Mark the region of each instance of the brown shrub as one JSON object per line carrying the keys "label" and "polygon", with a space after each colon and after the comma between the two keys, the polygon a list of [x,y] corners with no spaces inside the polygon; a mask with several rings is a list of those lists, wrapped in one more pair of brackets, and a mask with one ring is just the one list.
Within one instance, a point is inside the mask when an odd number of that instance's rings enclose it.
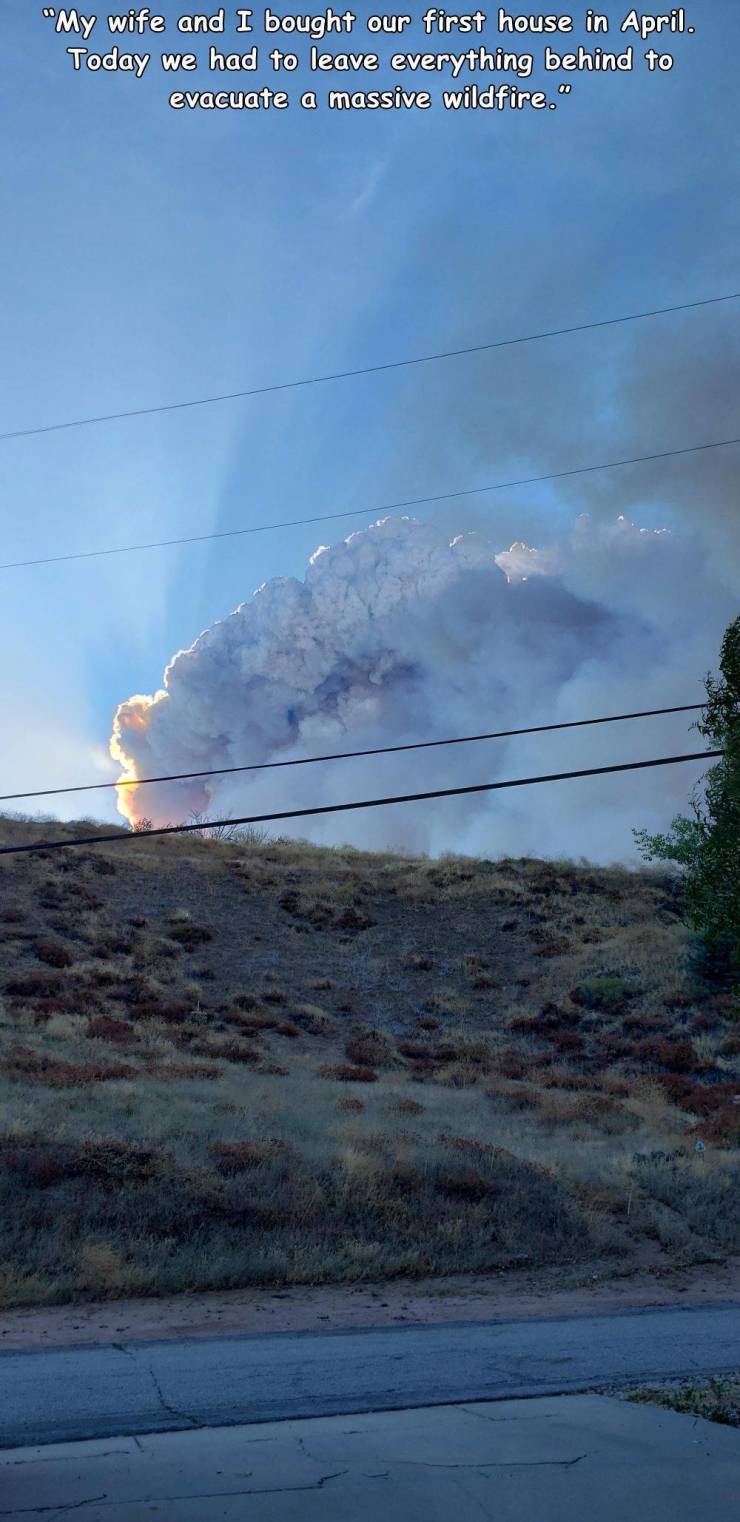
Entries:
{"label": "brown shrub", "polygon": [[188,1019],[193,1010],[190,1002],[153,998],[134,1004],[134,1011],[137,1018],[160,1020],[167,1024],[180,1024]]}
{"label": "brown shrub", "polygon": [[[540,1079],[543,1088],[560,1088],[572,1091],[589,1091],[598,1088],[598,1084],[592,1076],[581,1073],[574,1073],[563,1065],[559,1065],[543,1073]],[[627,1093],[627,1086],[623,1085],[623,1093]]]}
{"label": "brown shrub", "polygon": [[9,1078],[16,1082],[27,1080],[39,1082],[52,1087],[85,1087],[93,1083],[116,1080],[133,1076],[135,1071],[131,1066],[118,1062],[107,1062],[73,1063],[44,1055],[19,1045],[11,1050],[0,1066]]}
{"label": "brown shrub", "polygon": [[147,1056],[142,1061],[141,1065],[144,1071],[162,1082],[173,1082],[183,1080],[216,1080],[220,1075],[220,1070],[215,1064],[197,1063],[184,1063],[160,1060],[151,1056]]}
{"label": "brown shrub", "polygon": [[346,1064],[325,1064],[318,1070],[320,1076],[340,1081],[369,1083],[377,1081],[377,1073],[371,1068],[367,1066]]}
{"label": "brown shrub", "polygon": [[110,960],[116,953],[126,953],[132,950],[131,944],[104,937],[92,943],[89,948],[89,955],[93,958],[100,960]]}
{"label": "brown shrub", "polygon": [[9,980],[5,985],[5,992],[12,997],[24,998],[45,997],[57,995],[62,993],[65,985],[64,980],[58,975],[42,973],[36,973]]}
{"label": "brown shrub", "polygon": [[562,936],[561,938],[553,938],[545,942],[535,950],[533,954],[537,957],[542,958],[552,958],[565,955],[572,949],[572,943]]}
{"label": "brown shrub", "polygon": [[418,953],[410,953],[404,960],[403,965],[411,970],[422,971],[431,971],[434,964],[432,959],[428,954]]}
{"label": "brown shrub", "polygon": [[638,1123],[635,1117],[626,1112],[616,1100],[608,1096],[580,1092],[564,1094],[549,1091],[540,1095],[537,1108],[543,1120],[552,1124],[582,1123],[611,1134],[635,1129]]}
{"label": "brown shrub", "polygon": [[302,914],[308,923],[318,930],[326,930],[333,927],[335,923],[335,915],[332,905],[324,901],[318,901],[306,907]]}
{"label": "brown shrub", "polygon": [[411,1098],[401,1097],[396,1104],[396,1109],[400,1114],[413,1115],[417,1115],[425,1111],[425,1106],[421,1103]]}
{"label": "brown shrub", "polygon": [[695,1082],[680,1074],[662,1074],[658,1080],[660,1086],[675,1105],[699,1117],[698,1122],[692,1129],[692,1134],[696,1133],[704,1140],[715,1145],[728,1146],[740,1144],[740,1106],[736,1102],[740,1085],[730,1082],[703,1084]]}
{"label": "brown shrub", "polygon": [[692,1097],[695,1087],[693,1080],[679,1073],[661,1074],[658,1080],[660,1087],[674,1104],[681,1106]]}
{"label": "brown shrub", "polygon": [[365,1107],[363,1102],[359,1098],[352,1096],[346,1095],[340,1097],[338,1101],[338,1109],[344,1112],[351,1113],[359,1113],[363,1111]]}
{"label": "brown shrub", "polygon": [[556,1003],[549,1001],[542,1006],[536,1023],[538,1030],[551,1032],[571,1029],[579,1025],[582,1017],[580,1011],[576,1009],[566,1009]]}
{"label": "brown shrub", "polygon": [[431,1049],[429,1044],[424,1041],[416,1041],[404,1039],[397,1042],[397,1049],[400,1054],[412,1060],[422,1060],[428,1056]]}
{"label": "brown shrub", "polygon": [[48,940],[40,940],[35,943],[34,951],[38,959],[51,967],[60,968],[68,967],[72,964],[73,958],[69,950],[61,943]]}
{"label": "brown shrub", "polygon": [[553,1034],[552,1043],[557,1053],[564,1055],[574,1055],[582,1053],[584,1049],[584,1042],[582,1036],[572,1031],[565,1031]]}
{"label": "brown shrub", "polygon": [[376,923],[367,913],[349,904],[337,919],[337,929],[348,931],[361,931],[371,927]]}
{"label": "brown shrub", "polygon": [[715,1030],[718,1023],[718,1019],[707,1011],[701,1011],[693,1016],[690,1022],[689,1028],[693,1034],[703,1034]]}
{"label": "brown shrub", "polygon": [[160,1172],[165,1159],[151,1147],[115,1138],[89,1138],[80,1143],[53,1140],[35,1134],[25,1137],[0,1137],[0,1164],[23,1177],[27,1183],[46,1188],[71,1177],[86,1177],[111,1181],[128,1179],[143,1180],[153,1178]]}
{"label": "brown shrub", "polygon": [[237,1009],[226,1011],[224,1018],[230,1023],[235,1023],[242,1029],[249,1032],[276,1031],[283,1022],[282,1014],[271,1012],[264,1008],[255,1008],[248,1011],[244,1011]]}
{"label": "brown shrub", "polygon": [[333,1023],[331,1017],[319,1007],[306,1003],[290,1006],[288,1013],[290,1019],[300,1026],[302,1030],[309,1034],[317,1036],[325,1035],[332,1029]]}
{"label": "brown shrub", "polygon": [[634,1054],[635,1049],[632,1042],[614,1033],[606,1032],[598,1036],[598,1049],[601,1060],[606,1064]]}
{"label": "brown shrub", "polygon": [[661,1088],[676,1105],[698,1117],[697,1121],[688,1134],[692,1136],[698,1136],[708,1144],[719,1147],[740,1147],[740,1104],[736,1103],[740,1085],[730,1082],[703,1084],[692,1081],[681,1074],[663,1074],[658,1081]]}
{"label": "brown shrub", "polygon": [[258,1062],[261,1054],[257,1047],[234,1039],[218,1040],[208,1036],[199,1036],[188,1043],[188,1048],[196,1055],[238,1064],[252,1065]]}
{"label": "brown shrub", "polygon": [[436,1186],[439,1192],[449,1198],[474,1203],[481,1201],[491,1193],[491,1185],[479,1171],[471,1166],[457,1169],[443,1169],[437,1174]]}
{"label": "brown shrub", "polygon": [[666,1068],[670,1071],[678,1073],[688,1073],[696,1070],[702,1065],[692,1041],[685,1039],[673,1040],[657,1037],[644,1039],[635,1046],[635,1055],[643,1062],[650,1066],[657,1066]]}
{"label": "brown shrub", "polygon": [[280,1015],[272,1014],[268,1011],[254,1011],[249,1013],[233,1012],[226,1018],[236,1021],[242,1029],[252,1032],[270,1031],[288,1038],[297,1038],[300,1034],[299,1026]]}
{"label": "brown shrub", "polygon": [[111,1178],[131,1177],[141,1179],[153,1177],[160,1172],[164,1159],[154,1148],[137,1142],[131,1142],[114,1137],[86,1139],[75,1148],[77,1165],[81,1173],[90,1177]]}
{"label": "brown shrub", "polygon": [[544,1031],[537,1016],[518,1016],[508,1022],[506,1029],[510,1033],[527,1037],[543,1037]]}
{"label": "brown shrub", "polygon": [[520,1053],[513,1048],[508,1048],[501,1053],[498,1060],[498,1069],[503,1077],[514,1080],[524,1078],[529,1068],[529,1064]]}
{"label": "brown shrub", "polygon": [[96,853],[86,859],[86,863],[95,874],[102,876],[110,876],[115,874],[116,870],[115,864],[99,854]]}
{"label": "brown shrub", "polygon": [[517,1110],[525,1110],[538,1107],[541,1090],[533,1085],[521,1082],[517,1087],[507,1091],[505,1098],[507,1103]]}
{"label": "brown shrub", "polygon": [[376,1028],[357,1026],[345,1043],[344,1052],[349,1062],[357,1066],[374,1067],[387,1065],[392,1059],[392,1050],[390,1042],[383,1032]]}
{"label": "brown shrub", "polygon": [[413,1062],[430,1067],[454,1061],[461,1055],[457,1047],[453,1043],[418,1041],[404,1039],[397,1043],[397,1049],[400,1054]]}
{"label": "brown shrub", "polygon": [[627,1196],[619,1191],[611,1190],[607,1186],[594,1183],[588,1180],[576,1180],[572,1186],[574,1197],[582,1205],[600,1215],[605,1214],[618,1217],[626,1217],[628,1208]]}
{"label": "brown shrub", "polygon": [[622,1029],[630,1035],[640,1032],[643,1036],[652,1035],[658,1035],[669,1028],[668,1020],[661,1015],[649,1014],[645,1012],[638,1012],[625,1015],[622,1020]]}
{"label": "brown shrub", "polygon": [[666,992],[663,997],[662,1001],[665,1006],[671,1009],[684,1009],[690,1007],[692,1001],[685,989],[675,988]]}
{"label": "brown shrub", "polygon": [[383,1175],[388,1182],[391,1191],[402,1196],[414,1197],[418,1195],[423,1186],[423,1179],[420,1170],[410,1162],[398,1161]]}
{"label": "brown shrub", "polygon": [[715,1147],[737,1149],[740,1144],[740,1109],[731,1103],[717,1108],[714,1112],[702,1115],[698,1121],[689,1131],[688,1135],[701,1138],[705,1143]]}
{"label": "brown shrub", "polygon": [[472,1153],[478,1156],[489,1155],[493,1150],[497,1152],[501,1149],[492,1149],[490,1144],[480,1139],[446,1133],[439,1133],[437,1139],[439,1144],[461,1152]]}
{"label": "brown shrub", "polygon": [[69,997],[44,997],[34,1001],[33,1010],[35,1024],[41,1024],[56,1014],[68,1013],[73,1012],[75,1005]]}
{"label": "brown shrub", "polygon": [[212,933],[206,926],[199,926],[187,921],[170,924],[168,931],[169,939],[176,941],[184,950],[191,951],[212,939]]}
{"label": "brown shrub", "polygon": [[255,1141],[216,1142],[209,1144],[208,1152],[220,1173],[230,1175],[262,1167],[270,1163],[287,1150],[287,1144],[278,1137]]}
{"label": "brown shrub", "polygon": [[117,1019],[108,1015],[99,1015],[88,1019],[87,1033],[89,1037],[108,1041],[115,1044],[129,1044],[137,1040],[137,1033],[135,1029],[128,1021]]}
{"label": "brown shrub", "polygon": [[616,1097],[627,1097],[630,1092],[630,1085],[616,1074],[611,1072],[601,1073],[591,1073],[591,1082],[593,1087]]}

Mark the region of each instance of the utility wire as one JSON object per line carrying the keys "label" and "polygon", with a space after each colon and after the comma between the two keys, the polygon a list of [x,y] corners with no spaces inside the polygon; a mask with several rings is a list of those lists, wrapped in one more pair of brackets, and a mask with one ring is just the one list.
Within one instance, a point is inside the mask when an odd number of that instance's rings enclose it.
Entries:
{"label": "utility wire", "polygon": [[678,304],[596,321],[445,351],[310,377],[176,402],[69,420],[62,422],[9,431],[0,434],[0,441],[32,436],[109,422],[188,409],[331,382],[415,366],[617,325],[663,315],[706,307],[739,299],[740,291],[687,303]]}
{"label": "utility wire", "polygon": [[0,803],[124,787],[137,787],[159,783],[276,769],[341,760],[458,745],[501,738],[548,732],[703,709],[706,704],[690,704],[645,711],[553,723],[479,734],[401,744],[268,762],[248,764],[152,777],[61,787],[0,795]]}
{"label": "utility wire", "polygon": [[517,787],[632,771],[719,757],[725,754],[721,749],[608,766],[591,768],[411,794],[370,799],[228,819],[161,827],[139,831],[82,837],[66,840],[41,841],[31,844],[0,847],[0,856],[106,844],[120,844],[152,837],[194,832],[199,830],[251,825],[437,799],[483,793]]}
{"label": "utility wire", "polygon": [[428,496],[402,500],[376,507],[370,507],[219,532],[62,555],[42,557],[0,564],[0,570],[99,558],[167,547],[179,546],[316,524],[369,515],[381,515],[408,508],[470,497],[522,486],[544,483],[632,465],[718,449],[740,444],[739,437],[674,449],[546,474]]}

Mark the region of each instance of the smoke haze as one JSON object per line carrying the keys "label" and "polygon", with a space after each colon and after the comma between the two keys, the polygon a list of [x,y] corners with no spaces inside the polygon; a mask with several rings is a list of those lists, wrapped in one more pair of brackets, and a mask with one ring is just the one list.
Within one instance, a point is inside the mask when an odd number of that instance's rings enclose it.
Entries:
{"label": "smoke haze", "polygon": [[[708,550],[686,535],[635,525],[623,517],[599,525],[583,514],[560,541],[535,547],[516,542],[506,550],[478,532],[450,535],[410,519],[385,519],[312,556],[304,578],[274,578],[170,661],[161,691],[122,702],[115,716],[111,752],[131,778],[284,759],[339,749],[353,749],[700,701],[704,674],[715,662],[720,635],[737,607]],[[119,807],[132,821],[179,822],[196,813],[221,818],[636,759],[703,748],[685,716],[234,777],[120,789]],[[632,858],[632,826],[663,826],[685,802],[701,764],[650,772],[307,820],[289,832],[319,841],[418,850],[580,856],[602,861]]]}

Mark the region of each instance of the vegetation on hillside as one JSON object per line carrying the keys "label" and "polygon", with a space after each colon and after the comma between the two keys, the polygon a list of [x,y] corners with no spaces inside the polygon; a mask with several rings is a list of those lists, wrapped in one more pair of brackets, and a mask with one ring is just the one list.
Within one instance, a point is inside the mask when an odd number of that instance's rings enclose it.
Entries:
{"label": "vegetation on hillside", "polygon": [[703,785],[692,797],[692,817],[676,816],[668,834],[651,835],[644,831],[634,832],[645,859],[677,862],[684,870],[684,894],[689,917],[699,937],[701,950],[694,965],[707,980],[733,982],[740,997],[740,616],[728,627],[721,646],[719,679],[709,674],[706,680],[707,701],[702,718],[695,726],[713,749],[723,749],[724,755],[708,772]]}
{"label": "vegetation on hillside", "polygon": [[[269,1283],[363,1280],[534,1265],[673,1263],[719,1258],[737,1246],[739,1042],[726,991],[698,987],[685,970],[688,941],[676,875],[528,860],[416,859],[280,842],[127,837],[119,843],[0,860],[0,1300],[11,1304]],[[5,818],[0,835],[7,843],[43,840],[44,825]],[[94,834],[90,823],[58,826],[60,834]]]}

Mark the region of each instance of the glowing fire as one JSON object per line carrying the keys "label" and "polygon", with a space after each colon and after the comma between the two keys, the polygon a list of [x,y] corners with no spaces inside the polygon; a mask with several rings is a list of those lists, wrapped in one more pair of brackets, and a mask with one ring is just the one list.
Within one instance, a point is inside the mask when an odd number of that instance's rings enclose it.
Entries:
{"label": "glowing fire", "polygon": [[117,809],[133,827],[143,817],[137,806],[138,788],[134,785],[139,778],[135,761],[126,750],[126,734],[131,732],[141,734],[149,730],[151,709],[167,694],[162,690],[154,696],[138,694],[133,696],[124,704],[120,705],[115,716],[109,748],[111,757],[123,767],[123,774],[116,786]]}

